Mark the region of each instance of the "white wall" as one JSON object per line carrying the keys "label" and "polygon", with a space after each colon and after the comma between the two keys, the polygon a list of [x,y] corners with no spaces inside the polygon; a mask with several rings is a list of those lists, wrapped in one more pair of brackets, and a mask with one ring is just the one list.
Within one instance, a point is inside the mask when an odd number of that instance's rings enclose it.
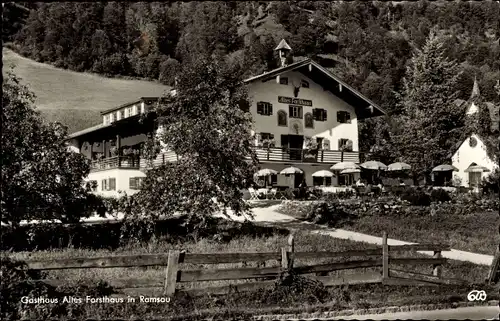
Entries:
{"label": "white wall", "polygon": [[[297,85],[301,83],[301,79],[309,82],[310,88],[301,88],[297,98],[302,99],[312,100],[312,107],[303,106],[303,116],[307,112],[312,112],[312,108],[322,108],[327,110],[327,121],[314,121],[314,129],[305,128],[304,123],[304,119],[301,120],[304,136],[329,138],[331,150],[339,150],[338,140],[342,138],[351,140],[353,143],[353,151],[359,151],[358,144],[358,128],[357,119],[354,108],[330,92],[325,90],[306,76],[299,72],[292,71],[279,76],[282,77],[288,77],[288,85],[282,85],[277,83],[275,78],[265,82],[259,80],[248,84],[249,94],[252,101],[251,111],[254,123],[254,132],[258,133],[262,132],[275,134],[276,146],[280,146],[280,135],[295,134],[290,129],[290,122],[298,120],[293,118],[288,118],[288,127],[278,127],[278,119],[277,115],[278,111],[282,109],[289,115],[289,104],[278,103],[278,96],[294,97],[294,89],[292,81]],[[273,106],[273,115],[267,116],[257,114],[257,101],[270,102]],[[351,115],[351,123],[337,123],[337,111],[348,111]]]}
{"label": "white wall", "polygon": [[466,113],[466,115],[472,115],[478,112],[478,108],[477,107],[473,102],[468,109]]}
{"label": "white wall", "polygon": [[72,139],[68,141],[67,150],[70,151],[78,153],[80,153],[79,143],[77,139]]}
{"label": "white wall", "polygon": [[[95,193],[103,196],[110,197],[115,197],[121,195],[117,192],[121,191],[125,192],[129,195],[135,194],[139,190],[131,190],[129,187],[129,179],[132,177],[144,177],[147,175],[145,173],[139,170],[131,169],[112,169],[100,171],[91,172],[85,181],[97,180],[97,190]],[[115,178],[116,180],[116,187],[114,191],[102,191],[102,179]]]}
{"label": "white wall", "polygon": [[[318,171],[323,170],[330,170],[331,165],[319,164],[307,164],[297,163],[292,166],[296,167],[300,169],[304,172],[304,177],[308,186],[313,186],[313,179],[312,174]],[[265,169],[272,169],[280,172],[284,169],[291,166],[283,163],[262,163],[264,164],[259,164],[260,168]],[[332,186],[338,186],[338,177],[332,177]],[[354,181],[358,180],[360,176],[359,172],[354,174],[351,174]],[[286,177],[283,175],[277,175],[279,176]]]}
{"label": "white wall", "polygon": [[[469,187],[469,174],[463,171],[468,168],[473,162],[480,166],[483,166],[487,168],[492,171],[499,166],[496,164],[487,156],[486,147],[479,137],[475,134],[470,137],[465,140],[459,148],[452,158],[452,165],[458,168],[459,171],[453,173],[453,178],[460,178],[463,186]],[[471,147],[469,144],[471,137],[473,137],[477,140],[477,144],[475,147]],[[491,173],[483,173],[482,178],[487,176]]]}

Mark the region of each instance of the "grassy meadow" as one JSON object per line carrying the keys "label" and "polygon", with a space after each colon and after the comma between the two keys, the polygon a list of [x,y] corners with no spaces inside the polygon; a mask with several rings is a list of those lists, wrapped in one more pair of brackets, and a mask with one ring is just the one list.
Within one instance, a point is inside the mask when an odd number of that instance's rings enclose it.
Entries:
{"label": "grassy meadow", "polygon": [[114,79],[87,73],[81,73],[57,68],[47,64],[39,63],[21,56],[11,50],[3,47],[3,76],[14,65],[13,73],[22,79],[22,83],[29,86],[36,96],[36,105],[44,117],[50,121],[58,121],[68,126],[70,133],[98,124],[103,120],[100,115],[101,111],[115,107],[125,103],[134,101],[141,97],[162,95],[169,87],[154,82],[139,80]]}
{"label": "grassy meadow", "polygon": [[[466,301],[466,295],[475,286],[450,286],[428,287],[404,286],[386,286],[379,284],[333,287],[326,288],[317,284],[306,283],[294,290],[285,287],[248,292],[234,293],[224,296],[213,296],[209,294],[195,298],[181,295],[175,296],[170,304],[159,304],[129,303],[120,305],[90,304],[84,307],[87,317],[97,318],[102,317],[130,318],[132,316],[142,318],[168,317],[182,319],[196,319],[213,315],[229,317],[270,313],[297,313],[309,311],[314,312],[330,310],[356,309],[400,305],[448,303],[462,301]],[[269,236],[253,237],[243,236],[234,238],[227,242],[204,239],[182,243],[155,241],[144,244],[131,244],[114,251],[77,249],[69,248],[58,250],[12,253],[8,255],[18,259],[52,259],[157,253],[163,253],[171,249],[185,250],[190,253],[261,252],[279,251],[281,247],[286,246],[288,236],[282,233]],[[67,281],[67,286],[72,286],[96,284],[100,280],[109,280],[117,278],[155,279],[161,282],[165,276],[164,267],[146,267],[144,268],[118,268],[59,270],[47,271],[47,278],[63,279]],[[298,230],[295,234],[295,251],[338,251],[368,249],[377,247],[374,245],[338,239]],[[473,284],[478,284],[483,282],[488,272],[488,267],[450,260],[443,268],[443,277],[464,279]],[[257,261],[238,264],[201,265],[184,265],[182,269],[257,267]],[[297,260],[295,266],[366,259],[365,257],[319,259]],[[185,288],[216,286],[252,281],[253,280],[240,280],[236,281],[212,281],[192,283],[180,283]],[[392,266],[392,268],[431,274],[432,266]],[[382,270],[379,268],[360,269],[330,272],[331,276]],[[498,299],[498,291],[482,286],[489,294],[488,300]],[[396,257],[427,257],[416,253],[398,253]],[[265,267],[279,266],[279,261],[267,261]],[[160,296],[162,288],[148,293],[149,295]]]}
{"label": "grassy meadow", "polygon": [[[334,227],[380,237],[385,230],[391,238],[409,242],[448,244],[454,249],[489,255],[493,255],[499,242],[498,235],[498,213],[494,211],[485,211],[483,212],[473,212],[466,215],[450,214],[446,217],[440,216],[424,216],[416,215],[412,216],[394,215],[371,215],[361,213],[352,219],[344,221]],[[298,203],[293,206],[281,207],[277,211],[301,220],[305,219],[307,213],[311,207],[311,203]]]}

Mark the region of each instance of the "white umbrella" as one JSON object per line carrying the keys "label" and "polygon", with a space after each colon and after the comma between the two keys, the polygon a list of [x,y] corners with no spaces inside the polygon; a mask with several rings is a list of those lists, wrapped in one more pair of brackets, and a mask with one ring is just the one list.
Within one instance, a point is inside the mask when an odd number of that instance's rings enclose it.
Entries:
{"label": "white umbrella", "polygon": [[255,173],[256,176],[267,176],[274,175],[278,174],[278,172],[274,170],[270,169],[262,169]]}
{"label": "white umbrella", "polygon": [[453,171],[457,171],[459,170],[455,167],[451,165],[445,164],[441,164],[443,165],[439,165],[432,169],[432,172],[440,172]]}
{"label": "white umbrella", "polygon": [[387,170],[390,171],[398,171],[411,170],[411,166],[408,164],[401,162],[398,162],[388,165]]}
{"label": "white umbrella", "polygon": [[471,165],[473,166],[469,166],[464,172],[478,172],[480,173],[485,172],[489,172],[491,171],[487,168],[483,166],[477,165]]}
{"label": "white umbrella", "polygon": [[349,169],[345,169],[340,172],[340,174],[349,174],[360,173],[361,171],[361,169],[357,169],[351,168],[352,169],[347,168]]}
{"label": "white umbrella", "polygon": [[280,172],[280,174],[284,175],[293,174],[297,174],[302,173],[304,172],[300,169],[296,167],[291,166],[284,169]]}
{"label": "white umbrella", "polygon": [[330,167],[331,170],[337,171],[341,171],[347,169],[358,169],[361,167],[353,162],[340,162]]}
{"label": "white umbrella", "polygon": [[336,175],[332,172],[327,170],[321,170],[312,174],[313,177],[332,177]]}
{"label": "white umbrella", "polygon": [[372,170],[386,170],[387,168],[387,166],[381,162],[377,161],[368,161],[366,162],[361,164],[361,167]]}

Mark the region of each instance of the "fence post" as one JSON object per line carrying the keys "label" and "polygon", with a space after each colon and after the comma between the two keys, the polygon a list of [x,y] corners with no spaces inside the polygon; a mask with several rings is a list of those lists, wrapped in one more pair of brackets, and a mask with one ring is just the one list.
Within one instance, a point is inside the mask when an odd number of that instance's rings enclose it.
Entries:
{"label": "fence post", "polygon": [[[438,277],[441,278],[442,272],[442,265],[440,264],[435,264],[433,267],[433,275]],[[442,258],[442,256],[441,251],[434,251],[434,255],[433,258],[437,258],[438,259]]]}
{"label": "fence post", "polygon": [[170,296],[175,294],[176,282],[177,282],[178,266],[179,262],[180,252],[175,250],[169,250],[168,254],[168,258],[166,270],[165,281],[164,295]]}
{"label": "fence post", "polygon": [[492,284],[496,283],[498,279],[500,260],[500,247],[499,245],[496,249],[490,269],[488,275],[487,283]]}
{"label": "fence post", "polygon": [[294,235],[292,234],[290,234],[288,240],[288,267],[289,269],[293,269],[294,261]]}
{"label": "fence post", "polygon": [[389,256],[388,237],[387,232],[383,231],[382,250],[382,259],[383,269],[382,274],[383,280],[389,278]]}
{"label": "fence post", "polygon": [[281,265],[283,270],[287,270],[289,267],[289,257],[288,248],[286,247],[282,247],[281,250]]}

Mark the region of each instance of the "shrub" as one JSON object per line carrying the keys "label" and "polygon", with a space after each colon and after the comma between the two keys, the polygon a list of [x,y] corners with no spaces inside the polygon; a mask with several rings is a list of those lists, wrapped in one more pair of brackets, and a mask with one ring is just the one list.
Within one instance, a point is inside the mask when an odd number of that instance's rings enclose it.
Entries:
{"label": "shrub", "polygon": [[274,288],[263,292],[261,298],[262,302],[278,304],[290,304],[296,302],[314,304],[326,302],[330,299],[330,294],[321,281],[314,280],[289,272],[285,272],[280,277],[275,284]]}
{"label": "shrub", "polygon": [[229,221],[219,218],[211,218],[206,220],[205,225],[201,228],[196,228],[192,221],[188,221],[188,217],[178,217],[155,221],[147,220],[127,220],[116,222],[107,222],[96,224],[43,224],[23,225],[17,228],[3,226],[1,232],[1,249],[11,251],[28,251],[70,247],[96,249],[114,249],[132,243],[146,243],[156,239],[172,242],[201,238],[212,238],[216,235],[220,241],[226,242],[239,236],[245,235],[253,237],[288,233],[288,230],[271,227],[258,226],[250,222],[242,223]]}
{"label": "shrub", "polygon": [[451,200],[451,198],[448,192],[442,189],[433,189],[430,195],[432,203],[433,202],[447,202]]}
{"label": "shrub", "polygon": [[483,192],[486,194],[492,194],[496,193],[497,194],[499,193],[500,185],[500,169],[497,168],[485,178],[483,180],[482,184]]}
{"label": "shrub", "polygon": [[428,194],[423,191],[419,189],[411,188],[409,188],[404,191],[401,197],[402,200],[408,201],[411,205],[420,206],[429,206],[431,203],[431,198]]}
{"label": "shrub", "polygon": [[346,206],[337,201],[332,201],[330,202],[326,202],[314,203],[311,210],[306,214],[306,220],[318,224],[326,224],[330,226],[338,226],[342,222],[346,221],[352,217],[352,214],[347,210]]}
{"label": "shrub", "polygon": [[160,62],[159,67],[159,81],[166,85],[170,86],[174,86],[175,82],[175,78],[180,69],[180,64],[177,60],[172,58],[167,58],[169,59],[164,59]]}

